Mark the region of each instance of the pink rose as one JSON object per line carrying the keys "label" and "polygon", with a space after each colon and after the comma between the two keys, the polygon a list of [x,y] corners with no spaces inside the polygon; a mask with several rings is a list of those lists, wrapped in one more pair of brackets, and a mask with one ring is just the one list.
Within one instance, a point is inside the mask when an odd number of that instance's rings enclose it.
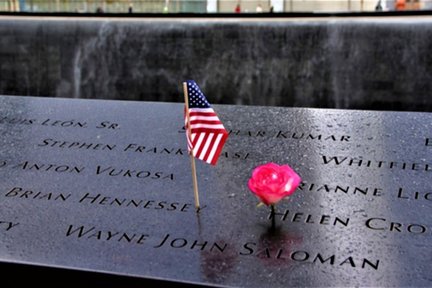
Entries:
{"label": "pink rose", "polygon": [[268,163],[257,167],[253,170],[252,175],[248,182],[249,189],[266,205],[273,205],[275,204],[285,197],[289,196],[294,193],[301,181],[300,177],[289,165],[278,165],[274,163]]}

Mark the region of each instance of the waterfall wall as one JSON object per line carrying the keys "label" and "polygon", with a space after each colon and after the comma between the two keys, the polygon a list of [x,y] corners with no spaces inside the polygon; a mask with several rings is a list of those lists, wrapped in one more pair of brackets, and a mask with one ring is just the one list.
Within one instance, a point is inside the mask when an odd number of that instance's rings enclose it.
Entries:
{"label": "waterfall wall", "polygon": [[212,103],[356,109],[432,111],[432,17],[424,16],[419,17],[315,18],[107,18],[24,17],[1,16],[0,21],[0,94],[43,96],[179,102],[183,101],[181,82],[187,79],[195,79]]}

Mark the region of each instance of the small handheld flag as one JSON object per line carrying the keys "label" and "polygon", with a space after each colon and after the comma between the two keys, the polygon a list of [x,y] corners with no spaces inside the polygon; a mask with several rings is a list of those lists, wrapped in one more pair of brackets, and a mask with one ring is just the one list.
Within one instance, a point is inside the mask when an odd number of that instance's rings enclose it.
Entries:
{"label": "small handheld flag", "polygon": [[197,209],[199,209],[199,204],[194,157],[216,166],[220,154],[228,137],[228,133],[219,119],[217,115],[196,83],[192,80],[189,80],[183,83],[185,102],[185,122],[188,150],[191,156],[191,160],[195,197],[195,204]]}
{"label": "small handheld flag", "polygon": [[223,125],[196,83],[190,80],[187,82],[189,110],[189,124],[186,114],[185,117],[185,121],[186,129],[190,129],[190,133],[187,133],[188,149],[192,154],[193,156],[215,166],[224,144],[228,136],[228,134]]}

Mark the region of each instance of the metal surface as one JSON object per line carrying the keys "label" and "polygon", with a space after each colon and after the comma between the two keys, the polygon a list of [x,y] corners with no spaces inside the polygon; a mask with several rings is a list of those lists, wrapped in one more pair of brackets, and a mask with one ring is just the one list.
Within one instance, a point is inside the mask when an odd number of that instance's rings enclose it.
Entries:
{"label": "metal surface", "polygon": [[[432,169],[430,133],[432,115],[425,113],[355,111],[270,107],[214,106],[231,135],[216,167],[197,162],[202,211],[198,214],[194,211],[189,159],[185,150],[186,142],[182,129],[183,109],[182,104],[86,100],[75,100],[23,97],[0,97],[0,130],[2,142],[0,150],[0,258],[2,263],[21,263],[181,282],[207,285],[253,287],[322,286],[432,286],[430,273],[431,257],[428,253],[432,230],[430,181]],[[270,161],[292,166],[303,179],[303,183],[293,196],[277,205],[276,225],[272,227],[268,207],[256,208],[257,200],[249,191],[246,184],[254,167]]]}

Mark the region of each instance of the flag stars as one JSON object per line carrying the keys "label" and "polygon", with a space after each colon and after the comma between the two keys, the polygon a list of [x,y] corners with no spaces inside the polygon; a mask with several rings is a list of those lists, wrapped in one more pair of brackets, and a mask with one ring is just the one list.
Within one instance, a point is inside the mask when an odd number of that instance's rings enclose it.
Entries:
{"label": "flag stars", "polygon": [[188,81],[187,83],[189,96],[190,108],[196,107],[205,108],[209,108],[211,107],[209,103],[203,94],[200,89],[194,81]]}

